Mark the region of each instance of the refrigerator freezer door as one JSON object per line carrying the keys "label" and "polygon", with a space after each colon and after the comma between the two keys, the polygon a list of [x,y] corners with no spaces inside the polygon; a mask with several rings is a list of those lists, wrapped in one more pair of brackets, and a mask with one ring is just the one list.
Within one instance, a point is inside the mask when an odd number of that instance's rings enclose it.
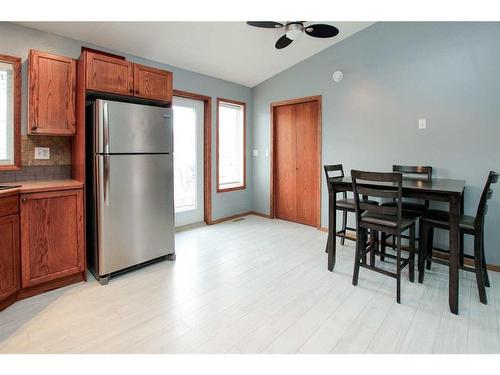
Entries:
{"label": "refrigerator freezer door", "polygon": [[95,135],[96,153],[128,154],[135,153],[173,153],[173,131],[172,112],[171,108],[156,107],[136,104],[102,100],[95,100]]}
{"label": "refrigerator freezer door", "polygon": [[99,277],[168,254],[174,253],[174,215],[173,192],[173,156],[169,154],[158,154],[156,155],[96,155],[95,159],[97,171],[97,223]]}

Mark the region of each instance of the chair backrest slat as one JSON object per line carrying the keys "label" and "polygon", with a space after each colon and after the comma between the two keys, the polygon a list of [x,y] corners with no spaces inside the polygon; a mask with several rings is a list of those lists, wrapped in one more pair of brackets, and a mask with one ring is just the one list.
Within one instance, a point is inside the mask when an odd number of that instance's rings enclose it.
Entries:
{"label": "chair backrest slat", "polygon": [[397,188],[390,190],[386,189],[386,187],[376,188],[358,186],[358,192],[360,195],[364,195],[373,197],[382,198],[388,198],[392,199],[397,198],[398,194]]}
{"label": "chair backrest slat", "polygon": [[359,203],[359,207],[362,211],[366,211],[378,214],[387,215],[391,215],[396,216],[398,213],[398,207],[396,206],[385,206],[372,203],[367,203],[362,201],[361,199]]}
{"label": "chair backrest slat", "polygon": [[[377,214],[396,216],[397,218],[398,228],[401,224],[402,212],[402,173],[398,172],[387,173],[352,170],[351,173],[356,211],[357,224],[359,225],[361,218],[361,213],[365,211]],[[376,204],[372,204],[366,201],[363,197],[370,198],[391,198],[396,202],[395,206],[383,206]]]}
{"label": "chair backrest slat", "polygon": [[324,165],[325,174],[327,179],[332,178],[340,178],[344,177],[343,165],[341,164],[336,164],[334,165]]}
{"label": "chair backrest slat", "polygon": [[393,165],[393,172],[400,172],[404,174],[402,175],[415,175],[421,178],[423,177],[428,180],[432,180],[432,167],[430,166],[409,166],[397,165]]}
{"label": "chair backrest slat", "polygon": [[[333,165],[324,165],[324,169],[326,177],[328,192],[331,188],[331,184],[328,183],[330,179],[343,178],[344,176],[343,164],[335,164]],[[345,200],[347,197],[347,192],[343,192],[342,195]]]}

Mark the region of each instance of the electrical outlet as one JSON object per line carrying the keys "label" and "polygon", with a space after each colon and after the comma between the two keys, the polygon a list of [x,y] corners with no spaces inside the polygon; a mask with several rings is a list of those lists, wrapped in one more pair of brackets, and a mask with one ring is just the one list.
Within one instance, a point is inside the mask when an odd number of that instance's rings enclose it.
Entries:
{"label": "electrical outlet", "polygon": [[426,129],[426,119],[419,119],[418,122],[418,129]]}
{"label": "electrical outlet", "polygon": [[256,157],[258,156],[258,149],[253,149],[253,156]]}
{"label": "electrical outlet", "polygon": [[35,147],[34,151],[35,155],[34,156],[35,160],[49,160],[50,158],[50,148],[46,147]]}

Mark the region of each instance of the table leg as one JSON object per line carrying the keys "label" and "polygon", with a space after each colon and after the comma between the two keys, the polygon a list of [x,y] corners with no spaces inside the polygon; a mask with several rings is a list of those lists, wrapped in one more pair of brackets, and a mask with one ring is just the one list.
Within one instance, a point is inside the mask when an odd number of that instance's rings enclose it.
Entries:
{"label": "table leg", "polygon": [[336,250],[336,194],[334,188],[332,188],[329,193],[329,223],[328,227],[329,239],[327,246],[328,246],[328,270],[332,272],[335,266]]}
{"label": "table leg", "polygon": [[449,304],[451,312],[458,315],[459,293],[459,247],[460,239],[459,230],[460,210],[461,197],[452,194],[450,201],[449,208],[449,220],[450,224],[449,237],[449,247],[450,251],[449,256]]}

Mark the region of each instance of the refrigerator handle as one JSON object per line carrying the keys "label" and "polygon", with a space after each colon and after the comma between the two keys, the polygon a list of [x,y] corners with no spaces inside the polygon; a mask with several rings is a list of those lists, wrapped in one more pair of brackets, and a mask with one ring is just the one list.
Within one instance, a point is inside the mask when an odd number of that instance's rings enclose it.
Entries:
{"label": "refrigerator handle", "polygon": [[103,177],[104,199],[104,203],[106,207],[109,207],[109,197],[110,186],[109,165],[109,155],[104,154],[106,155],[103,155],[103,165],[104,163],[103,170]]}
{"label": "refrigerator handle", "polygon": [[105,100],[103,103],[103,144],[103,150],[105,154],[109,153],[109,117],[108,104]]}

